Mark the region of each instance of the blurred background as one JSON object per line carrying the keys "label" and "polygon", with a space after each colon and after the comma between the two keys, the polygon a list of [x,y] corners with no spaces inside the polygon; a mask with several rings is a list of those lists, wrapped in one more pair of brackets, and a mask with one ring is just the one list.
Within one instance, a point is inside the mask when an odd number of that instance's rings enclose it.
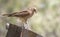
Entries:
{"label": "blurred background", "polygon": [[28,27],[34,32],[38,34],[43,36],[44,37],[60,37],[60,0],[0,0],[0,37],[5,37],[7,32],[6,27],[6,23],[9,22],[14,24],[18,23],[16,21],[18,20],[16,18],[12,18],[11,16],[11,18],[7,17],[3,17],[2,14],[9,13],[16,12],[28,7],[32,7],[33,6],[37,8],[37,13],[33,16],[30,18],[29,22],[29,26]]}

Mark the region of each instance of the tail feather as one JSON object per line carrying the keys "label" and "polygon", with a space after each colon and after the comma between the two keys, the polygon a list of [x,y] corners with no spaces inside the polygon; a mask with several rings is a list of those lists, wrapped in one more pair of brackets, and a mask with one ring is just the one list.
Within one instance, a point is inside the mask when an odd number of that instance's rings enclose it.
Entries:
{"label": "tail feather", "polygon": [[3,16],[6,16],[11,17],[13,15],[9,14],[3,14]]}

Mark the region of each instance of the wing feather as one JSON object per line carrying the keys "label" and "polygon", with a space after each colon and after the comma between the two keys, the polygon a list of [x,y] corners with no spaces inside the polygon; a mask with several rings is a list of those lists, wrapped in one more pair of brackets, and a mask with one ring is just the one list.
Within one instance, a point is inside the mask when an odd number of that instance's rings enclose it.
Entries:
{"label": "wing feather", "polygon": [[22,12],[17,12],[9,14],[4,14],[4,16],[6,16],[13,17],[11,16],[15,17],[13,16],[20,17],[24,17],[29,15],[29,12],[27,11],[20,11]]}

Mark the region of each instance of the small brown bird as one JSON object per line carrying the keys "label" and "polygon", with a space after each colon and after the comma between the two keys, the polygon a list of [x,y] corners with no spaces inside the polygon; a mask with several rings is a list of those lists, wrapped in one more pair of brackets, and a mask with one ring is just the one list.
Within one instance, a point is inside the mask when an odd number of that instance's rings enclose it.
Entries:
{"label": "small brown bird", "polygon": [[9,14],[4,14],[3,16],[13,17],[17,17],[21,20],[23,25],[21,25],[22,28],[21,37],[23,37],[24,28],[24,24],[28,22],[27,21],[30,17],[34,16],[33,15],[36,11],[36,9],[34,8],[27,8],[29,9],[18,12],[13,13]]}
{"label": "small brown bird", "polygon": [[36,8],[27,8],[29,9],[18,12],[13,13],[9,14],[3,14],[3,16],[13,17],[17,17],[21,19],[20,20],[24,23],[26,23],[27,19],[33,16],[33,15],[36,11]]}

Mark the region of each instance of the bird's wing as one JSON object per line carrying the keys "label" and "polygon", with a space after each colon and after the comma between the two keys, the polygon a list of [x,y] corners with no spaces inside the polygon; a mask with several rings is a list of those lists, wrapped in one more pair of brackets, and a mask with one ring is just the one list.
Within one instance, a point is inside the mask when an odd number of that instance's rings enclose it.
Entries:
{"label": "bird's wing", "polygon": [[20,11],[22,12],[17,12],[9,14],[4,14],[4,16],[6,16],[13,17],[11,16],[15,17],[13,16],[20,17],[18,16],[23,17],[30,15],[29,14],[29,12],[27,11]]}
{"label": "bird's wing", "polygon": [[21,12],[13,13],[13,15],[18,16],[24,17],[30,14],[29,13],[28,11],[23,11]]}

